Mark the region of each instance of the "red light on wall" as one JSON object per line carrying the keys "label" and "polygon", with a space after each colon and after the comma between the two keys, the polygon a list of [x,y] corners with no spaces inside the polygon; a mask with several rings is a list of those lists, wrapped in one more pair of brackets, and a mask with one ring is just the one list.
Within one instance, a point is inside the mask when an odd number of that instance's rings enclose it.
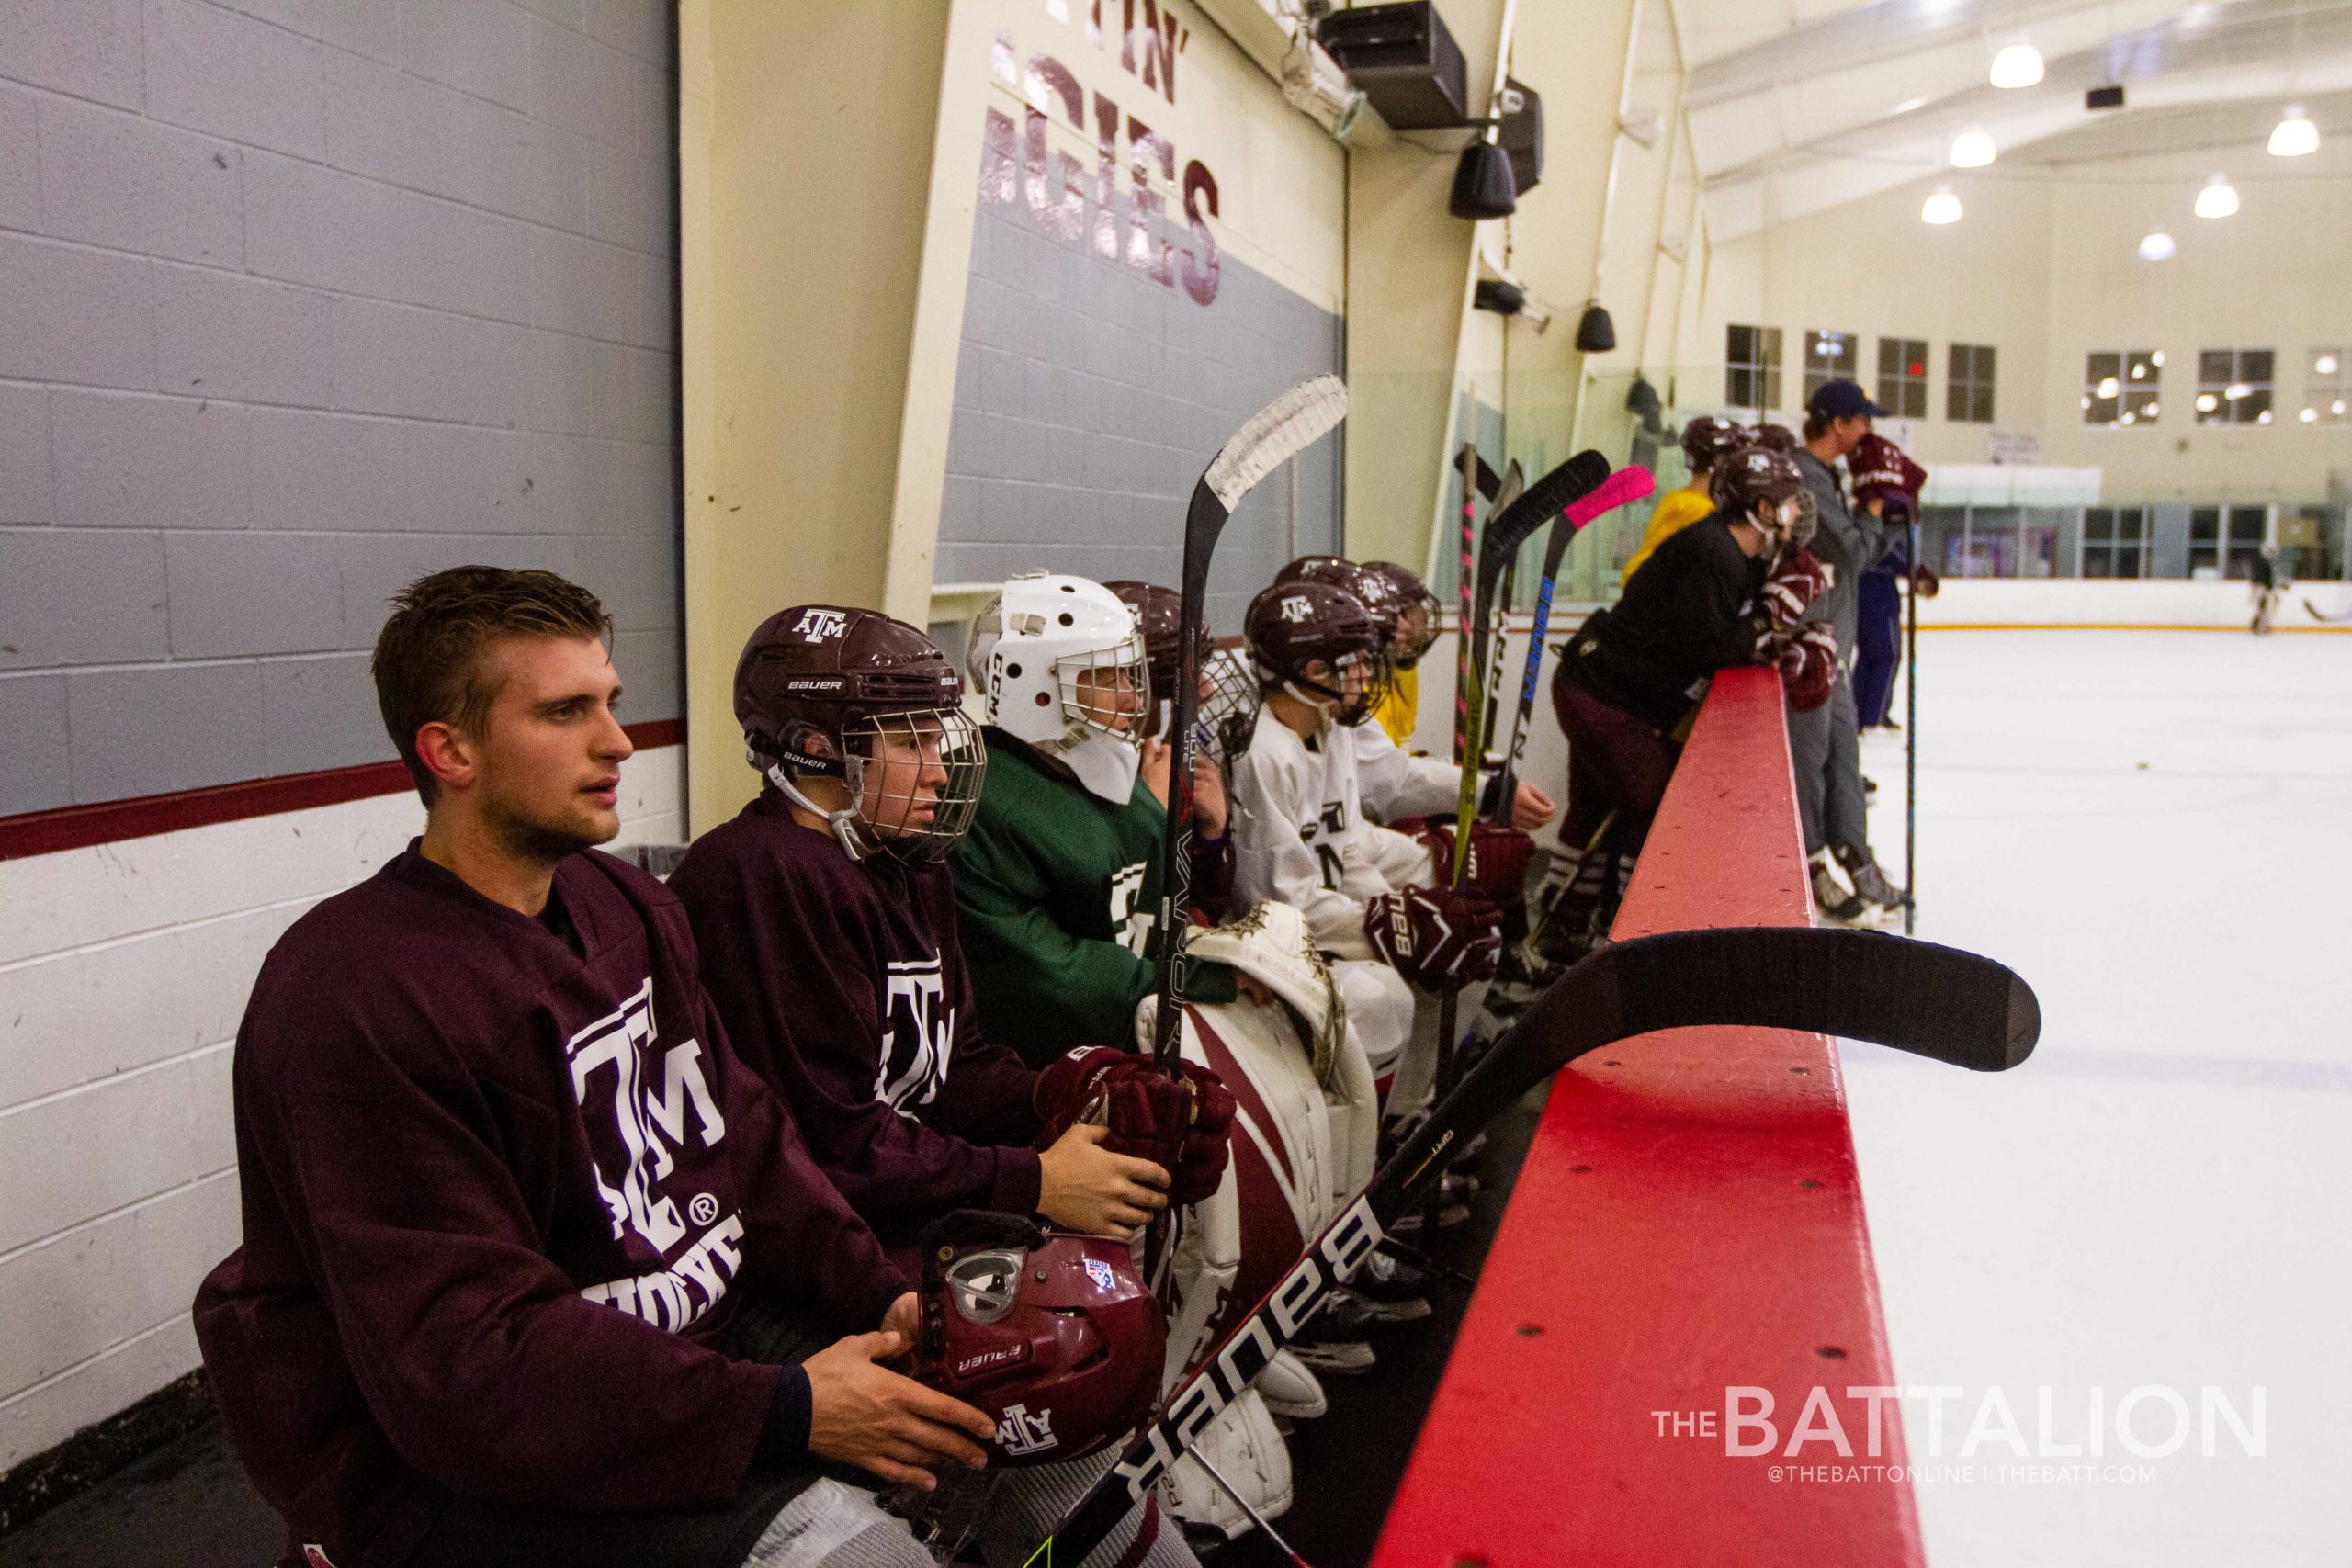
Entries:
{"label": "red light on wall", "polygon": [[1911,362],[1908,366],[1907,372],[1910,376],[1918,377],[1924,375],[1924,362]]}

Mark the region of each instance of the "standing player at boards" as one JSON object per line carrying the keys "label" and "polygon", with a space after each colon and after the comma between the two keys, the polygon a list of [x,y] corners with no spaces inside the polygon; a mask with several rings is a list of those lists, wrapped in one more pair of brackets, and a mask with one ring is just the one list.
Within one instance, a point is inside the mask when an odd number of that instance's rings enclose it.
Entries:
{"label": "standing player at boards", "polygon": [[[1156,987],[1154,918],[1159,886],[1165,781],[1145,775],[1143,736],[1150,696],[1144,643],[1134,611],[1102,585],[1082,578],[1044,574],[1010,580],[976,621],[966,668],[986,696],[988,771],[972,824],[951,856],[963,938],[986,1035],[1010,1044],[1038,1067],[1077,1045],[1130,1043],[1136,1005]],[[1195,771],[1197,833],[1207,841],[1226,832],[1225,797],[1213,768]],[[1235,976],[1221,964],[1193,964],[1186,994],[1202,1002],[1232,1002]]]}
{"label": "standing player at boards", "polygon": [[[1039,1214],[1064,1230],[1129,1238],[1168,1202],[1195,1203],[1215,1190],[1225,1168],[1232,1101],[1213,1072],[1188,1065],[1189,1094],[1147,1058],[1099,1046],[1076,1052],[1040,1074],[981,1033],[958,941],[951,875],[942,863],[970,820],[986,764],[978,729],[961,710],[962,682],[943,653],[918,629],[868,610],[811,604],[781,611],[754,630],[737,666],[734,711],[766,787],[737,817],[698,839],[671,880],[704,946],[706,984],[744,1056],[786,1100],[821,1168],[888,1246],[911,1247],[922,1224],[960,1207]],[[1008,1474],[980,1528],[992,1559],[1015,1561],[1112,1460],[1107,1453]],[[1177,1530],[1158,1531],[1155,1513],[1137,1522],[1159,1540],[1139,1561],[1171,1566],[1192,1562]],[[1100,1095],[1112,1112],[1108,1126],[1080,1125],[1085,1102]]]}
{"label": "standing player at boards", "polygon": [[657,881],[590,848],[616,835],[620,765],[633,750],[613,714],[620,688],[603,643],[610,623],[593,595],[550,574],[463,566],[409,585],[379,638],[372,667],[388,730],[427,806],[425,833],[368,881],[324,901],[293,925],[266,959],[238,1036],[234,1089],[244,1241],[203,1283],[193,1312],[214,1395],[248,1472],[289,1527],[287,1563],[637,1565],[928,1564],[929,1557],[839,1466],[928,1489],[933,1468],[982,1462],[988,1416],[876,1364],[912,1347],[918,1302],[873,1236],[810,1162],[783,1106],[735,1056],[704,996],[684,911]]}

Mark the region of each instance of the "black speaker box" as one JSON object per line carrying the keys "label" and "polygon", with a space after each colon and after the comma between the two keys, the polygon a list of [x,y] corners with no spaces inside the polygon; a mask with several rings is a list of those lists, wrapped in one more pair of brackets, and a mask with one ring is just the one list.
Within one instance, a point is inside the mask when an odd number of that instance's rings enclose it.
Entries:
{"label": "black speaker box", "polygon": [[1359,6],[1332,12],[1320,22],[1317,37],[1390,127],[1401,130],[1450,128],[1465,124],[1466,71],[1464,56],[1430,0]]}
{"label": "black speaker box", "polygon": [[1524,99],[1519,111],[1505,113],[1499,120],[1498,140],[1512,166],[1516,191],[1522,196],[1541,179],[1544,158],[1544,130],[1541,96],[1533,89],[1507,77],[1506,91],[1518,91]]}

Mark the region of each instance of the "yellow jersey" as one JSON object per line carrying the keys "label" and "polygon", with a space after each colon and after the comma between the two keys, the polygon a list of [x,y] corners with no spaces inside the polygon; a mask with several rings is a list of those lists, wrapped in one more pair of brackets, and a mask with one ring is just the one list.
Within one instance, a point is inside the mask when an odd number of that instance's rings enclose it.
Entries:
{"label": "yellow jersey", "polygon": [[1693,487],[1685,487],[1669,491],[1658,498],[1641,542],[1623,569],[1620,582],[1622,587],[1666,539],[1712,513],[1715,506],[1707,492]]}
{"label": "yellow jersey", "polygon": [[1408,746],[1417,728],[1418,698],[1418,669],[1395,671],[1390,687],[1374,710],[1374,716],[1399,748]]}

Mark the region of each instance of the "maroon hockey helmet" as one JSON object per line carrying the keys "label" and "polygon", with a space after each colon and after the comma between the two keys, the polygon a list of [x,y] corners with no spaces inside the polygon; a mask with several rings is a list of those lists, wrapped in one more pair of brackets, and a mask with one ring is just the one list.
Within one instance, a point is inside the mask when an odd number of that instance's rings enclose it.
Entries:
{"label": "maroon hockey helmet", "polygon": [[1711,474],[1710,491],[1716,509],[1733,522],[1757,523],[1759,509],[1769,511],[1775,520],[1772,530],[1776,540],[1795,523],[1804,488],[1802,474],[1792,457],[1757,445],[1736,454]]}
{"label": "maroon hockey helmet", "polygon": [[1687,466],[1694,475],[1710,468],[1724,457],[1753,443],[1755,438],[1747,428],[1720,416],[1702,415],[1686,422],[1680,434],[1680,448]]}
{"label": "maroon hockey helmet", "polygon": [[1412,670],[1432,646],[1438,635],[1442,604],[1418,572],[1397,562],[1378,560],[1363,563],[1362,570],[1388,583],[1400,604],[1400,629],[1394,651],[1394,664],[1399,670]]}
{"label": "maroon hockey helmet", "polygon": [[1403,621],[1410,603],[1389,577],[1337,556],[1309,555],[1292,561],[1276,574],[1275,583],[1309,580],[1331,582],[1354,595],[1374,616],[1393,652],[1403,629]]}
{"label": "maroon hockey helmet", "polygon": [[914,863],[939,861],[967,829],[977,807],[986,760],[978,728],[962,710],[963,682],[951,662],[922,631],[876,612],[829,605],[800,605],[772,615],[747,639],[734,679],[733,704],[752,765],[794,804],[824,817],[852,858],[862,859],[878,848]]}
{"label": "maroon hockey helmet", "polygon": [[[1309,578],[1272,584],[1251,602],[1245,615],[1245,633],[1261,683],[1267,690],[1282,689],[1308,701],[1343,727],[1362,724],[1385,694],[1389,679],[1387,634],[1358,597],[1334,583]],[[1318,664],[1322,673],[1309,673]]]}
{"label": "maroon hockey helmet", "polygon": [[1775,452],[1792,457],[1803,446],[1802,440],[1795,429],[1765,419],[1749,431],[1750,444]]}
{"label": "maroon hockey helmet", "polygon": [[[1243,661],[1228,650],[1203,649],[1196,711],[1196,743],[1224,769],[1249,748],[1261,695]],[[1153,715],[1148,735],[1155,739],[1163,737],[1172,713],[1180,660],[1182,596],[1175,590],[1134,580],[1113,580],[1102,584],[1136,612],[1148,666]]]}
{"label": "maroon hockey helmet", "polygon": [[981,1409],[996,1425],[989,1464],[1017,1467],[1079,1458],[1128,1433],[1150,1413],[1164,1372],[1167,1329],[1162,1311],[1136,1268],[1129,1244],[1113,1238],[1047,1230],[1027,1217],[980,1210],[957,1210],[926,1226],[921,1235],[922,1325],[913,1374],[926,1384]]}

